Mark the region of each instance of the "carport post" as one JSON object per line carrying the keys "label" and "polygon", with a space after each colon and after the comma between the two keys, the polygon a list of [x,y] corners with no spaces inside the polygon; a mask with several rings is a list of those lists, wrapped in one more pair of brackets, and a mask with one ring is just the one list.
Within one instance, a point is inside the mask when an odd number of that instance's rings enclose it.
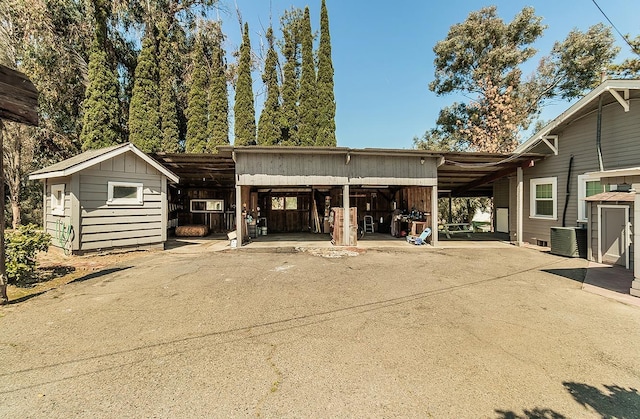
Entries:
{"label": "carport post", "polygon": [[350,238],[350,192],[349,185],[345,184],[343,187],[343,206],[344,210],[343,223],[343,228],[344,228],[343,232],[345,240],[346,245],[351,245]]}
{"label": "carport post", "polygon": [[523,246],[523,171],[522,167],[518,167],[517,170],[517,206],[516,215],[517,219],[516,236],[516,246]]}
{"label": "carport post", "polygon": [[242,215],[242,193],[241,195],[242,186],[236,184],[236,194],[235,198],[236,216],[236,236],[238,247],[242,245],[244,237],[243,232],[242,224],[244,221]]}
{"label": "carport post", "polygon": [[439,219],[438,206],[438,194],[437,185],[431,186],[431,228],[432,232],[431,239],[431,243],[434,247],[438,246],[438,223]]}

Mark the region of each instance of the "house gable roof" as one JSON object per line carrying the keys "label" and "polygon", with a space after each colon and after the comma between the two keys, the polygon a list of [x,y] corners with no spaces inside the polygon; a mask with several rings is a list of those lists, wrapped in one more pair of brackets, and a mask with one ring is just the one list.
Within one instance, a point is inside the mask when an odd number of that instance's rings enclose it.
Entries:
{"label": "house gable roof", "polygon": [[610,79],[603,82],[590,92],[549,123],[520,145],[515,151],[515,153],[521,153],[529,151],[534,147],[545,140],[545,138],[555,134],[567,125],[578,118],[592,112],[598,108],[598,98],[608,91],[611,94],[603,96],[603,105],[619,102],[623,107],[625,101],[628,110],[628,103],[631,98],[635,99],[640,98],[640,80],[618,80]]}
{"label": "house gable roof", "polygon": [[172,181],[178,183],[179,177],[165,167],[130,143],[126,143],[95,150],[88,150],[80,154],[47,167],[33,172],[29,175],[29,179],[44,179],[69,176],[94,165],[128,152],[132,152],[147,163],[166,176]]}

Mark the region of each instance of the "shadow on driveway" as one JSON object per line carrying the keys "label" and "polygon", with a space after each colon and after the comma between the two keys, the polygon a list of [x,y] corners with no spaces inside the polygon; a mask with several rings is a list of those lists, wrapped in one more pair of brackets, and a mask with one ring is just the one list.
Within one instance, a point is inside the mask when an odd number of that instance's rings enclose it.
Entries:
{"label": "shadow on driveway", "polygon": [[118,267],[105,269],[91,273],[73,280],[69,283],[74,283],[83,282],[92,279],[104,276],[109,274],[126,270],[131,268],[131,266],[124,267]]}
{"label": "shadow on driveway", "polygon": [[[577,402],[585,408],[596,412],[603,418],[633,419],[638,417],[638,412],[640,412],[640,395],[637,389],[633,388],[626,388],[615,385],[604,385],[606,392],[595,387],[584,383],[570,382],[562,382],[565,388]],[[524,409],[522,414],[518,414],[514,411],[494,410],[497,414],[497,419],[566,419],[567,416],[548,408],[541,408],[537,407],[532,409]]]}
{"label": "shadow on driveway", "polygon": [[566,278],[578,282],[583,283],[586,277],[587,272],[587,268],[567,268],[565,269],[543,269],[542,271]]}

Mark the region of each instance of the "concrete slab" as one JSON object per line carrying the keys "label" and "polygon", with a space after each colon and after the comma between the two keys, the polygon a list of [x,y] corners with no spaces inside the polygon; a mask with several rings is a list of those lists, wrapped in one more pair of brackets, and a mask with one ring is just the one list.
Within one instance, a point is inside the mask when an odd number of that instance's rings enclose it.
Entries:
{"label": "concrete slab", "polygon": [[632,305],[640,307],[640,298],[630,295],[630,291],[633,279],[633,271],[625,269],[624,267],[601,264],[594,262],[589,262],[588,268],[586,274],[582,289],[586,291]]}
{"label": "concrete slab", "polygon": [[202,253],[201,249],[216,247],[225,240],[194,243],[193,252],[183,252],[189,245],[141,256],[21,303],[0,308],[0,357],[4,362],[0,374],[0,417],[236,417],[283,418],[306,417],[533,418],[569,418],[636,417],[640,407],[639,308],[581,290],[587,262],[508,245],[501,249],[438,249],[408,245],[391,250],[296,251],[279,254],[278,248]]}

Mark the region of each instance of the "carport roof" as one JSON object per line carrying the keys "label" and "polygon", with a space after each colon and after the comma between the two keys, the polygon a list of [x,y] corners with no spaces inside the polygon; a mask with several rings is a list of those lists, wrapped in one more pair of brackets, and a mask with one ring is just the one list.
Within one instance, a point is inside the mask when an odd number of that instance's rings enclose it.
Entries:
{"label": "carport roof", "polygon": [[235,187],[235,164],[230,153],[220,153],[216,154],[206,153],[150,153],[151,157],[179,176],[183,185],[201,187]]}
{"label": "carport roof", "polygon": [[493,182],[504,177],[515,173],[518,167],[526,168],[534,165],[536,161],[542,160],[546,155],[534,153],[510,154],[486,153],[451,152],[440,153],[444,159],[444,164],[438,167],[438,189],[441,195],[451,193],[453,197],[493,196]]}
{"label": "carport roof", "polygon": [[438,187],[441,192],[446,194],[450,193],[454,196],[492,196],[492,182],[515,172],[518,167],[530,167],[535,161],[543,159],[545,155],[532,153],[520,154],[474,153],[462,152],[445,152],[409,149],[386,149],[372,148],[356,149],[341,147],[306,147],[220,146],[217,154],[155,153],[150,156],[179,176],[183,184],[202,187],[208,186],[231,187],[235,186],[235,172],[234,153],[269,154],[275,153],[329,155],[341,154],[364,155],[388,155],[433,158],[438,159]]}

